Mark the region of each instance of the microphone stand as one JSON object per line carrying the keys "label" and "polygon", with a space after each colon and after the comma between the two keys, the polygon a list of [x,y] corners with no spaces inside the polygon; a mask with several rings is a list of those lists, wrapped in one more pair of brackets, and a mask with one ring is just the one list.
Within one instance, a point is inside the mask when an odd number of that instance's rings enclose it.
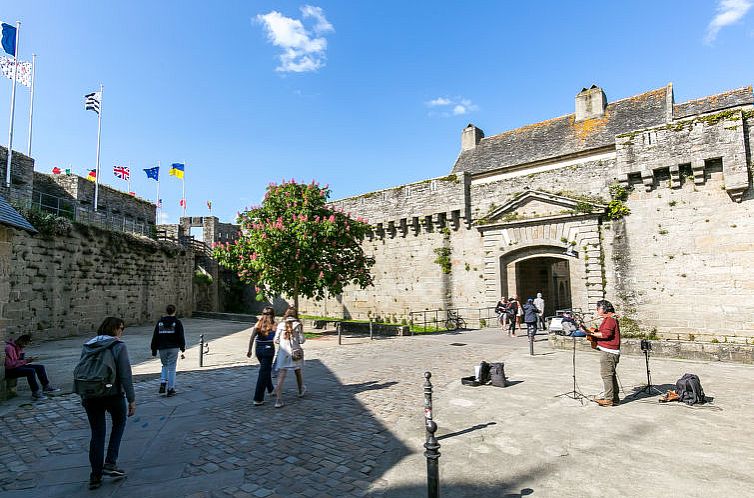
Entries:
{"label": "microphone stand", "polygon": [[587,396],[582,393],[577,389],[576,374],[576,336],[572,336],[572,357],[573,379],[573,390],[560,394],[559,394],[554,397],[567,397],[575,400],[579,400],[582,405],[584,404],[584,399],[588,399]]}

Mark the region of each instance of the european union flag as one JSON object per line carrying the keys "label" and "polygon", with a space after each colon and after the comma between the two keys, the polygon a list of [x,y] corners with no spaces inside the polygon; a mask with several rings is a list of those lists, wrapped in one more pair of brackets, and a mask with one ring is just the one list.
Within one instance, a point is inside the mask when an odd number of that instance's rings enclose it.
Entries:
{"label": "european union flag", "polygon": [[10,25],[6,23],[2,23],[2,39],[1,41],[2,47],[5,51],[7,53],[13,56],[17,55],[16,54],[16,38],[17,32],[16,27]]}
{"label": "european union flag", "polygon": [[157,167],[150,168],[144,169],[144,171],[148,178],[155,179],[153,180],[159,181],[159,166]]}

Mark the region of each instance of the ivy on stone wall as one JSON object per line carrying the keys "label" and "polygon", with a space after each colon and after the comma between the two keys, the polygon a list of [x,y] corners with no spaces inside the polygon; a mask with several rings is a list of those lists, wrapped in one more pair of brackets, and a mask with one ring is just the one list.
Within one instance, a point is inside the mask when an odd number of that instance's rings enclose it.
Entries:
{"label": "ivy on stone wall", "polygon": [[629,192],[629,188],[618,183],[614,183],[609,186],[611,201],[609,201],[607,208],[607,217],[611,220],[617,220],[629,215],[631,211],[630,208],[624,203],[628,198]]}
{"label": "ivy on stone wall", "polygon": [[433,262],[437,264],[441,267],[443,273],[450,274],[452,270],[451,253],[451,249],[448,247],[442,247],[434,249],[434,253],[438,256]]}

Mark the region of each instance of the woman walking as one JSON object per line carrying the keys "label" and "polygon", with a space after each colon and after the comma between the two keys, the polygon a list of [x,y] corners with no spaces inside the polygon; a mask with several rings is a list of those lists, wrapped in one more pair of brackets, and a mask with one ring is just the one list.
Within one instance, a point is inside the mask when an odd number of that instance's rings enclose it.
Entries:
{"label": "woman walking", "polygon": [[300,346],[306,341],[303,332],[303,327],[297,316],[297,312],[295,307],[289,307],[284,315],[284,319],[278,326],[275,335],[274,342],[279,345],[278,355],[276,361],[276,367],[279,371],[277,385],[275,390],[276,398],[275,408],[279,408],[285,405],[282,400],[282,388],[288,371],[293,370],[295,374],[298,388],[298,396],[303,397],[306,392],[306,387],[303,383],[302,373],[301,369],[303,365],[303,350]]}
{"label": "woman walking", "polygon": [[[98,356],[115,367],[115,380],[101,396],[93,397],[82,395],[82,404],[86,411],[91,431],[89,454],[91,469],[89,489],[95,489],[101,487],[103,475],[114,477],[125,477],[125,472],[116,465],[119,452],[119,448],[126,424],[126,418],[134,415],[136,409],[131,367],[126,346],[120,339],[125,327],[122,319],[108,316],[100,326],[95,337],[85,343],[82,350],[82,362],[87,355]],[[106,412],[111,416],[111,431],[106,456],[104,455],[106,430]]]}
{"label": "woman walking", "polygon": [[151,344],[152,356],[156,356],[159,351],[162,366],[158,394],[166,393],[168,398],[176,395],[175,385],[176,379],[177,362],[180,350],[182,358],[185,351],[185,342],[184,329],[181,321],[176,318],[176,307],[172,303],[166,307],[166,315],[160,318],[154,329]]}
{"label": "woman walking", "polygon": [[272,307],[266,306],[262,312],[262,316],[255,325],[249,343],[247,357],[251,358],[253,350],[260,364],[259,372],[253,399],[253,405],[258,406],[264,404],[264,391],[273,392],[273,386],[271,376],[272,365],[275,353],[274,342],[276,331],[276,326],[274,318],[274,311]]}

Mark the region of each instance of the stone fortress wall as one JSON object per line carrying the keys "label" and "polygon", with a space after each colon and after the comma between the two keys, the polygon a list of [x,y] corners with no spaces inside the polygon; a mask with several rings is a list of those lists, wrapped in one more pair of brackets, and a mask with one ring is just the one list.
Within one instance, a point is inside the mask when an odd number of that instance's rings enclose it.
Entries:
{"label": "stone fortress wall", "polygon": [[[368,219],[374,229],[372,237],[364,242],[365,251],[375,257],[375,286],[363,290],[348,288],[343,295],[322,302],[302,301],[302,312],[332,316],[407,318],[407,312],[450,307],[475,308],[493,306],[501,294],[527,293],[520,298],[532,297],[538,281],[550,300],[548,314],[554,311],[552,278],[568,287],[565,297],[572,306],[589,312],[602,297],[610,300],[644,332],[657,331],[661,336],[741,342],[754,338],[754,267],[746,263],[754,258],[754,211],[751,207],[751,150],[754,107],[751,86],[677,105],[673,102],[672,85],[608,104],[603,91],[595,86],[576,95],[576,113],[486,138],[481,130],[470,124],[462,133],[462,149],[451,175],[335,201],[334,205]],[[614,183],[630,189],[626,205],[632,213],[616,221],[605,216]],[[449,248],[450,273],[443,273],[435,249]],[[576,250],[576,258],[562,255],[569,246]]]}

